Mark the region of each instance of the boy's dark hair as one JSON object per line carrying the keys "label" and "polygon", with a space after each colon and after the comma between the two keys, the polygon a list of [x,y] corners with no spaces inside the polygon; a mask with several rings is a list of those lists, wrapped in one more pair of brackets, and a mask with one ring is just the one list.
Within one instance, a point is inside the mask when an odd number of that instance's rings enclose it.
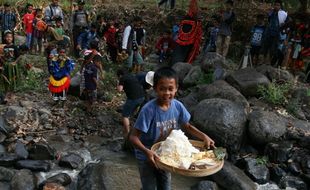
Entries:
{"label": "boy's dark hair", "polygon": [[10,4],[8,3],[4,3],[4,7],[10,7]]}
{"label": "boy's dark hair", "polygon": [[176,85],[178,85],[178,76],[175,70],[170,67],[163,67],[159,69],[155,72],[153,82],[154,85],[152,86],[156,87],[160,79],[164,78],[175,79]]}
{"label": "boy's dark hair", "polygon": [[233,0],[228,0],[224,3],[226,4],[230,4],[229,5],[233,6],[234,2]]}
{"label": "boy's dark hair", "polygon": [[27,3],[26,6],[26,8],[29,8],[31,5],[33,8],[33,4],[29,3]]}
{"label": "boy's dark hair", "polygon": [[264,19],[265,17],[265,15],[261,14],[257,14],[256,18],[260,20]]}
{"label": "boy's dark hair", "polygon": [[133,22],[142,22],[142,18],[138,16],[136,16],[133,18]]}
{"label": "boy's dark hair", "polygon": [[120,68],[122,69],[118,69],[116,74],[117,76],[118,77],[119,77],[123,76],[128,73],[128,70],[124,68]]}
{"label": "boy's dark hair", "polygon": [[97,40],[91,40],[89,44],[90,49],[98,49],[99,43]]}

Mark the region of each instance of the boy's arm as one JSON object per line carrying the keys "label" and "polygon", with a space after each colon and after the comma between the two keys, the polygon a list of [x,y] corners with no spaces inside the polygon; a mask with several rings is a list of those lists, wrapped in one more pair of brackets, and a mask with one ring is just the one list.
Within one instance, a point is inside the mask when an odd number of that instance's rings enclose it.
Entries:
{"label": "boy's arm", "polygon": [[148,160],[156,167],[157,167],[156,164],[155,159],[158,160],[159,160],[159,158],[156,154],[156,153],[145,147],[140,140],[141,131],[135,128],[133,128],[131,133],[130,134],[129,139],[134,146],[138,149],[142,151],[146,155]]}
{"label": "boy's arm", "polygon": [[206,144],[208,149],[211,147],[215,148],[215,143],[209,136],[202,132],[198,129],[189,123],[187,123],[183,125],[184,130],[191,135],[200,139],[201,140],[203,140],[205,144]]}

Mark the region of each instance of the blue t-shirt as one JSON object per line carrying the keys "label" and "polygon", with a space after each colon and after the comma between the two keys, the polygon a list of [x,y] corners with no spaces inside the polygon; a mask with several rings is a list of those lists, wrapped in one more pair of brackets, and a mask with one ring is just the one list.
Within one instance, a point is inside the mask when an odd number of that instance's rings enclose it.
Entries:
{"label": "blue t-shirt", "polygon": [[265,30],[265,26],[261,25],[255,25],[252,29],[251,33],[252,31],[251,45],[254,46],[261,46],[262,44],[263,35]]}
{"label": "blue t-shirt", "polygon": [[93,63],[88,63],[90,64],[86,64],[84,72],[85,84],[85,88],[88,90],[96,90],[97,88],[97,86],[94,80],[94,78],[97,79],[97,74],[98,70],[96,65]]}
{"label": "blue t-shirt", "polygon": [[[144,146],[150,149],[152,145],[158,142],[166,139],[172,129],[179,129],[183,125],[189,122],[190,118],[190,114],[189,113],[181,102],[177,100],[173,99],[168,110],[164,111],[158,106],[156,100],[158,99],[153,99],[146,104],[142,109],[137,119],[134,127],[140,131],[141,131],[141,135],[140,140]],[[147,159],[144,153],[136,148],[135,152],[137,160],[145,160]]]}

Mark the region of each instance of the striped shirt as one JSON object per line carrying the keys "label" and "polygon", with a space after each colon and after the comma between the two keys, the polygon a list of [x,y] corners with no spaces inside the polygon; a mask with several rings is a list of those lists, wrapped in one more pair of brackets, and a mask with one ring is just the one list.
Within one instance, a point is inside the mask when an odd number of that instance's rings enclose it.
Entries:
{"label": "striped shirt", "polygon": [[11,30],[11,31],[15,28],[16,24],[16,17],[15,13],[8,12],[10,13],[1,12],[0,15],[0,21],[1,31]]}

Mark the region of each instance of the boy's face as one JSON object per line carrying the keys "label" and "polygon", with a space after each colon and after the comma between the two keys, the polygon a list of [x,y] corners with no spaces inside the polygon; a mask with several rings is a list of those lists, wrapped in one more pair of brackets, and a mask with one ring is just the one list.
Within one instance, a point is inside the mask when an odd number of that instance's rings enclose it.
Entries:
{"label": "boy's face", "polygon": [[60,27],[61,25],[62,27],[62,22],[61,21],[57,21],[56,24],[56,26]]}
{"label": "boy's face", "polygon": [[11,34],[6,34],[5,39],[5,41],[9,44],[13,42],[13,35]]}
{"label": "boy's face", "polygon": [[28,6],[27,11],[29,12],[27,13],[32,13],[33,9],[33,6]]}
{"label": "boy's face", "polygon": [[10,7],[8,6],[4,6],[4,10],[7,12],[10,11]]}
{"label": "boy's face", "polygon": [[158,82],[155,87],[155,91],[157,95],[157,97],[160,103],[170,103],[171,101],[175,96],[177,91],[177,87],[176,80],[173,78],[161,78]]}
{"label": "boy's face", "polygon": [[280,3],[274,3],[274,9],[275,11],[279,11],[281,7]]}

